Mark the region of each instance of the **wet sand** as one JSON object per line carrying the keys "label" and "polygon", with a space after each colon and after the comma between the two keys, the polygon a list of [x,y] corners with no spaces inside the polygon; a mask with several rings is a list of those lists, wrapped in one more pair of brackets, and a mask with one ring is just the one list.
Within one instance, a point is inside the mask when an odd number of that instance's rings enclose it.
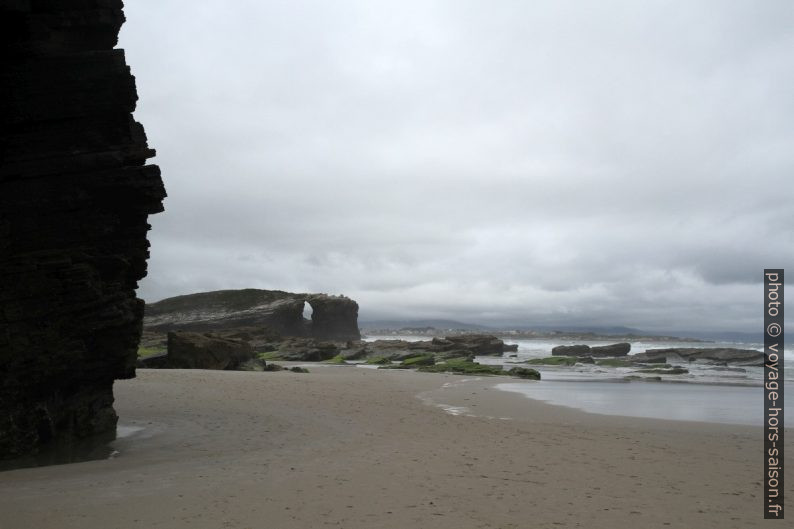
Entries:
{"label": "wet sand", "polygon": [[470,379],[458,376],[317,365],[308,373],[139,370],[138,379],[116,382],[116,408],[129,436],[114,442],[118,453],[113,459],[0,472],[0,529],[227,528],[529,528],[583,527],[588,528],[744,528],[762,526],[762,447],[760,427],[740,426],[594,415],[527,399],[521,395],[495,390],[493,385],[510,380],[501,377]]}

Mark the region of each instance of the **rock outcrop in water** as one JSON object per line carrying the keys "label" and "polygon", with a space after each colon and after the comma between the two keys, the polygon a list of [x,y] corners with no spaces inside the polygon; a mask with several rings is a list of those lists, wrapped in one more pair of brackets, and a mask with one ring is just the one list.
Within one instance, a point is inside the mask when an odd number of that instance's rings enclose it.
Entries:
{"label": "rock outcrop in water", "polygon": [[[361,339],[358,324],[358,303],[346,297],[321,294],[304,294],[254,289],[243,289],[200,293],[174,297],[146,305],[144,324],[148,331],[164,332],[176,330],[211,331],[250,327],[266,327],[284,336],[290,336],[342,341]],[[303,318],[304,310],[307,305],[312,309],[311,319]]]}
{"label": "rock outcrop in water", "polygon": [[592,357],[614,357],[627,355],[631,349],[630,343],[617,343],[603,346],[593,346],[583,345],[557,346],[552,349],[552,355],[557,356]]}
{"label": "rock outcrop in water", "polygon": [[464,334],[437,338],[427,341],[409,341],[398,339],[378,340],[366,342],[356,342],[350,343],[338,353],[346,360],[375,359],[394,361],[402,361],[420,356],[430,356],[437,360],[441,360],[453,358],[473,358],[477,356],[500,356],[506,352],[513,352],[517,350],[517,344],[507,344],[495,336],[483,334]]}
{"label": "rock outcrop in water", "polygon": [[662,363],[686,361],[691,362],[698,360],[708,363],[760,366],[764,364],[764,353],[758,350],[726,348],[669,348],[665,349],[649,349],[642,353],[627,357],[634,362]]}
{"label": "rock outcrop in water", "polygon": [[146,274],[148,215],[161,211],[165,194],[158,167],[144,163],[155,154],[147,144],[142,126],[131,117],[137,98],[134,80],[126,63],[123,50],[113,49],[124,18],[120,0],[66,0],[59,2],[4,2],[0,10],[0,36],[4,68],[0,71],[2,130],[0,134],[0,365],[0,459],[22,455],[49,441],[68,442],[96,434],[114,436],[117,417],[113,408],[113,379],[133,377],[144,303],[135,297],[136,282]]}
{"label": "rock outcrop in water", "polygon": [[621,342],[623,343],[619,343],[601,346],[591,346],[591,356],[596,357],[611,357],[626,356],[631,350],[631,343]]}
{"label": "rock outcrop in water", "polygon": [[591,350],[590,346],[586,345],[571,345],[569,346],[563,345],[552,347],[552,355],[557,356],[591,356]]}

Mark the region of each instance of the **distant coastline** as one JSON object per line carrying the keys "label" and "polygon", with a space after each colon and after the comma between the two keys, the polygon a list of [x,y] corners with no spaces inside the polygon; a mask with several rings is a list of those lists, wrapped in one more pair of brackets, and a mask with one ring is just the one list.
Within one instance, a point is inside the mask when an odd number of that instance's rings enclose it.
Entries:
{"label": "distant coastline", "polygon": [[569,324],[546,325],[480,324],[445,319],[383,320],[372,320],[362,319],[358,322],[362,333],[377,335],[395,334],[433,337],[454,334],[462,334],[473,331],[486,333],[504,338],[525,339],[596,340],[662,342],[686,342],[761,343],[763,338],[761,332],[698,330],[700,331],[682,330],[651,331],[619,325],[585,326]]}
{"label": "distant coastline", "polygon": [[[585,341],[633,341],[656,342],[687,342],[710,343],[714,340],[709,340],[672,336],[654,335],[627,333],[621,334],[605,334],[593,332],[556,331],[534,330],[494,330],[489,329],[488,333],[500,338],[523,339],[550,339],[568,341],[572,340]],[[471,329],[424,327],[405,327],[395,328],[383,327],[379,328],[361,325],[362,333],[369,335],[399,335],[433,337],[452,335],[461,335],[470,333]]]}

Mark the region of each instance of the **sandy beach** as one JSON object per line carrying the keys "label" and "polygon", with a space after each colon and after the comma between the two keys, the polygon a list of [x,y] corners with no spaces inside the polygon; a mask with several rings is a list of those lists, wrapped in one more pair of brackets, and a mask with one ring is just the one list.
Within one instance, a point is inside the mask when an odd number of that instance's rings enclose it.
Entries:
{"label": "sandy beach", "polygon": [[[603,416],[547,404],[493,388],[503,377],[468,379],[459,376],[317,365],[308,374],[170,370],[139,370],[137,379],[115,383],[116,406],[124,432],[133,432],[113,444],[118,453],[112,459],[0,472],[0,529],[227,528],[530,528],[584,527],[589,528],[746,528],[764,525],[761,507],[762,445],[760,427]],[[791,479],[785,492],[792,496]]]}

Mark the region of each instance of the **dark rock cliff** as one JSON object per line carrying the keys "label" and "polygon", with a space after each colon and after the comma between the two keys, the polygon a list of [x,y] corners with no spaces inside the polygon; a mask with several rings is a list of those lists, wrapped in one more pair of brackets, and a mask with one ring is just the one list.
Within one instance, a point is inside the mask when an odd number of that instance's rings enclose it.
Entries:
{"label": "dark rock cliff", "polygon": [[112,387],[114,379],[133,377],[144,303],[135,297],[136,282],[146,274],[148,215],[161,211],[165,194],[158,167],[144,163],[155,154],[148,147],[142,126],[131,117],[138,95],[122,49],[113,49],[124,18],[120,0],[16,0],[0,4],[0,37],[4,67],[0,71],[0,328],[0,458],[21,455],[48,441],[68,442],[96,434],[116,435]]}
{"label": "dark rock cliff", "polygon": [[[162,332],[177,330],[204,331],[250,327],[267,327],[285,336],[295,336],[344,341],[361,339],[358,324],[358,303],[346,297],[321,294],[311,294],[253,289],[243,289],[199,293],[169,298],[146,306],[144,324],[148,330]],[[306,305],[312,308],[311,318],[306,320],[303,316]]]}

